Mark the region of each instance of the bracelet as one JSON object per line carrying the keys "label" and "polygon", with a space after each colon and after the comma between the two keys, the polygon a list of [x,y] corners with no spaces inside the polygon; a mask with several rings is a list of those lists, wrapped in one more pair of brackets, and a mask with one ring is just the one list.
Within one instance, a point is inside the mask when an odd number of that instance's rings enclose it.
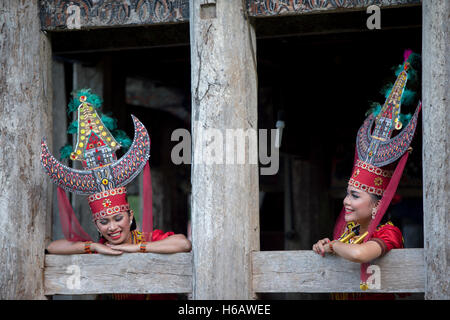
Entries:
{"label": "bracelet", "polygon": [[335,242],[335,240],[334,240],[330,242],[329,243],[329,247],[331,251],[332,254],[335,254],[335,252],[333,248],[333,242]]}
{"label": "bracelet", "polygon": [[146,251],[147,242],[144,242],[140,243],[139,247],[139,251],[142,253],[145,253]]}
{"label": "bracelet", "polygon": [[88,241],[84,242],[84,253],[88,254],[92,254],[93,252],[91,250],[92,241]]}

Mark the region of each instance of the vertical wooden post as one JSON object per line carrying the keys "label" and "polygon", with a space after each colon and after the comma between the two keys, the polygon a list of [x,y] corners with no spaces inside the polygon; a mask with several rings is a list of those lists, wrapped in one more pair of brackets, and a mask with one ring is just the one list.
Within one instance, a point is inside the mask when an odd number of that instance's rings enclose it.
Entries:
{"label": "vertical wooden post", "polygon": [[[225,145],[226,129],[257,130],[257,80],[255,38],[254,31],[246,16],[245,1],[213,0],[190,0],[192,120],[193,148],[192,175],[192,227],[194,278],[193,299],[252,299],[252,290],[250,252],[259,249],[258,166],[249,162],[249,148],[245,149],[246,159],[245,164],[225,164]],[[206,165],[202,155],[211,142],[223,148],[223,162]],[[224,145],[218,138],[208,139],[202,138],[201,132],[209,129],[216,129],[223,137]]]}
{"label": "vertical wooden post", "polygon": [[46,136],[51,144],[52,106],[51,73],[51,47],[49,39],[40,31],[38,0],[28,1],[0,1],[0,158],[0,299],[45,299],[43,287],[44,248],[50,234],[51,223],[50,219],[51,207],[51,183],[41,168],[40,159],[40,145],[42,137]]}
{"label": "vertical wooden post", "polygon": [[[67,108],[66,93],[65,80],[64,63],[56,61],[52,61],[52,83],[53,97],[52,110],[53,132],[52,136],[53,144],[52,152],[59,160],[60,156],[59,150],[67,143],[67,124],[68,120],[67,115]],[[52,240],[63,239],[64,237],[61,226],[58,207],[57,194],[57,184],[52,184],[53,193],[52,206]],[[69,164],[67,160],[61,162],[66,165]]]}
{"label": "vertical wooden post", "polygon": [[423,65],[422,89],[423,97],[423,164],[424,228],[425,270],[426,274],[425,289],[425,299],[450,299],[450,293],[448,272],[449,240],[448,233],[449,229],[448,216],[450,209],[449,189],[450,175],[450,144],[449,140],[450,132],[450,120],[448,106],[450,99],[449,95],[450,75],[450,37],[448,25],[448,19],[450,12],[450,5],[448,1],[431,0],[422,2],[423,10],[423,45],[422,49]]}

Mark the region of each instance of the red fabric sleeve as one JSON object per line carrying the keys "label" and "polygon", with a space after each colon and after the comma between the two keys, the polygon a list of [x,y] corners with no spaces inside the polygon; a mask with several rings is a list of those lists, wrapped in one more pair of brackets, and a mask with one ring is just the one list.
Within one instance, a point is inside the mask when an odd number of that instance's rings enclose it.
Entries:
{"label": "red fabric sleeve", "polygon": [[154,229],[152,235],[152,241],[157,241],[162,240],[172,235],[174,235],[174,231],[173,233],[172,231],[164,233],[162,230],[156,229]]}
{"label": "red fabric sleeve", "polygon": [[[374,232],[372,238],[368,241],[375,241],[382,246],[383,251],[382,255],[386,253],[393,249],[403,248],[403,241],[402,234],[399,228],[395,227],[396,226],[386,224],[384,225]],[[380,243],[380,239],[381,241],[383,243]]]}

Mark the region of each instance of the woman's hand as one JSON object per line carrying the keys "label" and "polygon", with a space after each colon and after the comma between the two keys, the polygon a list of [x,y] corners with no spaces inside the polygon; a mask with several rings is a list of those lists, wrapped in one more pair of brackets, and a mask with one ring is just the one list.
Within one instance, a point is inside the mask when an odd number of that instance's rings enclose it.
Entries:
{"label": "woman's hand", "polygon": [[325,254],[326,253],[332,253],[332,251],[329,245],[331,239],[325,238],[320,240],[317,243],[313,245],[312,250],[318,254],[322,255],[323,257]]}
{"label": "woman's hand", "polygon": [[113,250],[118,250],[122,252],[132,253],[139,252],[139,244],[121,244],[117,245],[107,244],[106,245]]}
{"label": "woman's hand", "polygon": [[122,254],[124,250],[120,250],[115,248],[111,248],[110,246],[99,243],[92,243],[91,246],[91,250],[98,253],[108,255],[118,255]]}
{"label": "woman's hand", "polygon": [[333,246],[331,250],[330,245],[331,241],[327,238],[319,240],[316,244],[313,245],[313,251],[323,256],[327,253],[334,253],[339,256],[353,262],[360,263],[364,263],[369,262],[379,257],[382,253],[382,248],[377,242],[373,241],[368,241],[365,243],[360,244],[356,244],[342,243],[338,241],[333,241]]}

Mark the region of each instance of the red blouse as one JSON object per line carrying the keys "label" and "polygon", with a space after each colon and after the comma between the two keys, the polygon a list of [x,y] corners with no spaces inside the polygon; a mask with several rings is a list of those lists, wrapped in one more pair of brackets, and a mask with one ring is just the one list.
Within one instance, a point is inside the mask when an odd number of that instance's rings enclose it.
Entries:
{"label": "red blouse", "polygon": [[174,235],[174,231],[173,233],[172,231],[164,233],[162,230],[156,229],[155,229],[152,234],[152,241],[157,241],[162,240],[172,235]]}
{"label": "red blouse", "polygon": [[393,249],[403,248],[403,239],[402,234],[399,228],[395,226],[390,222],[385,224],[378,227],[376,231],[372,235],[372,237],[367,241],[373,241],[377,242],[380,246],[382,250],[382,256],[388,252]]}
{"label": "red blouse", "polygon": [[[377,242],[380,246],[382,250],[381,256],[385,255],[388,252],[393,249],[403,248],[403,239],[402,234],[399,228],[395,226],[389,220],[386,224],[379,226],[368,241],[373,241]],[[406,294],[380,293],[376,293],[356,292],[354,293],[332,293],[331,296],[333,300],[394,300],[397,296],[401,297]]]}

